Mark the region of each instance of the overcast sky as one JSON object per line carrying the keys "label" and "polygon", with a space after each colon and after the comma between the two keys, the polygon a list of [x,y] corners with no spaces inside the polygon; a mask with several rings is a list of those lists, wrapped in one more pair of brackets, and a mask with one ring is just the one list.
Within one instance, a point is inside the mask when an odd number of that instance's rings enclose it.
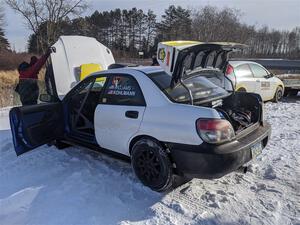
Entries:
{"label": "overcast sky", "polygon": [[[242,13],[242,22],[252,25],[256,25],[260,27],[264,25],[267,25],[272,28],[281,29],[291,29],[296,26],[300,26],[300,0],[97,0],[89,0],[90,7],[86,14],[89,14],[96,10],[100,11],[118,8],[122,9],[136,7],[145,10],[151,9],[160,17],[163,13],[165,8],[172,4],[176,5],[180,5],[187,8],[194,9],[200,8],[206,5],[216,6],[220,8],[229,7],[239,9]],[[6,13],[6,35],[10,42],[12,47],[13,48],[18,51],[25,51],[28,37],[31,32],[26,27],[21,16],[17,15],[11,10],[7,8],[5,11]]]}

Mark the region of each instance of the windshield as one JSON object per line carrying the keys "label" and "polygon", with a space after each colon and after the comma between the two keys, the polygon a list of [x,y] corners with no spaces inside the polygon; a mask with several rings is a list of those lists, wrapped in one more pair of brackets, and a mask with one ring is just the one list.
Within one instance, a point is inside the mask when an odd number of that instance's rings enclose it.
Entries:
{"label": "windshield", "polygon": [[[205,102],[209,100],[229,95],[228,92],[215,84],[206,77],[204,76],[194,76],[196,77],[191,77],[185,80],[184,79],[184,84],[191,90],[194,102]],[[190,101],[189,94],[185,87],[181,83],[177,84],[174,88],[170,88],[171,81],[172,77],[164,72],[159,72],[157,73],[148,74],[149,77],[172,101],[184,103]]]}

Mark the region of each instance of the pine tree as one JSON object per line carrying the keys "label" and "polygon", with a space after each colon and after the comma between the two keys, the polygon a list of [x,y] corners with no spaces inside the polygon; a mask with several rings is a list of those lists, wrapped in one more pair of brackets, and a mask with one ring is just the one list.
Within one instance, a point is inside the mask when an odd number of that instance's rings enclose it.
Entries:
{"label": "pine tree", "polygon": [[163,15],[162,16],[162,21],[158,24],[157,29],[158,27],[158,35],[162,37],[163,40],[172,40],[187,39],[191,37],[191,25],[192,23],[191,14],[190,10],[185,9],[181,7],[180,6],[176,7],[174,5],[170,5],[168,9],[165,10],[165,14]]}
{"label": "pine tree", "polygon": [[0,50],[9,50],[10,48],[9,42],[8,41],[6,37],[5,38],[4,27],[3,29],[4,25],[4,15],[3,10],[4,9],[0,8]]}
{"label": "pine tree", "polygon": [[4,34],[4,32],[2,28],[0,28],[0,50],[9,50],[10,46],[8,41]]}

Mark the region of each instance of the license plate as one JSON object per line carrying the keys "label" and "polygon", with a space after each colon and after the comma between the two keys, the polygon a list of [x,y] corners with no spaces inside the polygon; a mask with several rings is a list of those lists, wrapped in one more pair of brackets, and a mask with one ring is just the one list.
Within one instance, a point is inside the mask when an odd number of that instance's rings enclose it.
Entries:
{"label": "license plate", "polygon": [[259,142],[257,143],[252,146],[251,147],[251,151],[252,157],[253,159],[257,157],[258,155],[262,153],[262,144],[263,143]]}

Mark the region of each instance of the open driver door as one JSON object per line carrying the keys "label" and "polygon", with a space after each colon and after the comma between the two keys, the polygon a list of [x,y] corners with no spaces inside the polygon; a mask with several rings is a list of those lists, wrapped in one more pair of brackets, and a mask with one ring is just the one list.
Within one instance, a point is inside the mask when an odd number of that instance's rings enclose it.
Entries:
{"label": "open driver door", "polygon": [[56,91],[56,87],[53,75],[53,69],[51,63],[47,62],[45,78],[45,82],[46,90],[47,94],[40,94],[40,100],[44,102],[40,104],[15,107],[11,109],[9,115],[13,141],[16,153],[18,156],[40,146],[51,142],[58,139],[62,139],[64,135],[63,103],[59,99]]}
{"label": "open driver door", "polygon": [[53,102],[55,103],[50,103],[12,108],[9,114],[14,146],[16,153],[18,156],[22,154],[38,147],[42,145],[63,137],[64,127],[63,115],[62,102]]}

